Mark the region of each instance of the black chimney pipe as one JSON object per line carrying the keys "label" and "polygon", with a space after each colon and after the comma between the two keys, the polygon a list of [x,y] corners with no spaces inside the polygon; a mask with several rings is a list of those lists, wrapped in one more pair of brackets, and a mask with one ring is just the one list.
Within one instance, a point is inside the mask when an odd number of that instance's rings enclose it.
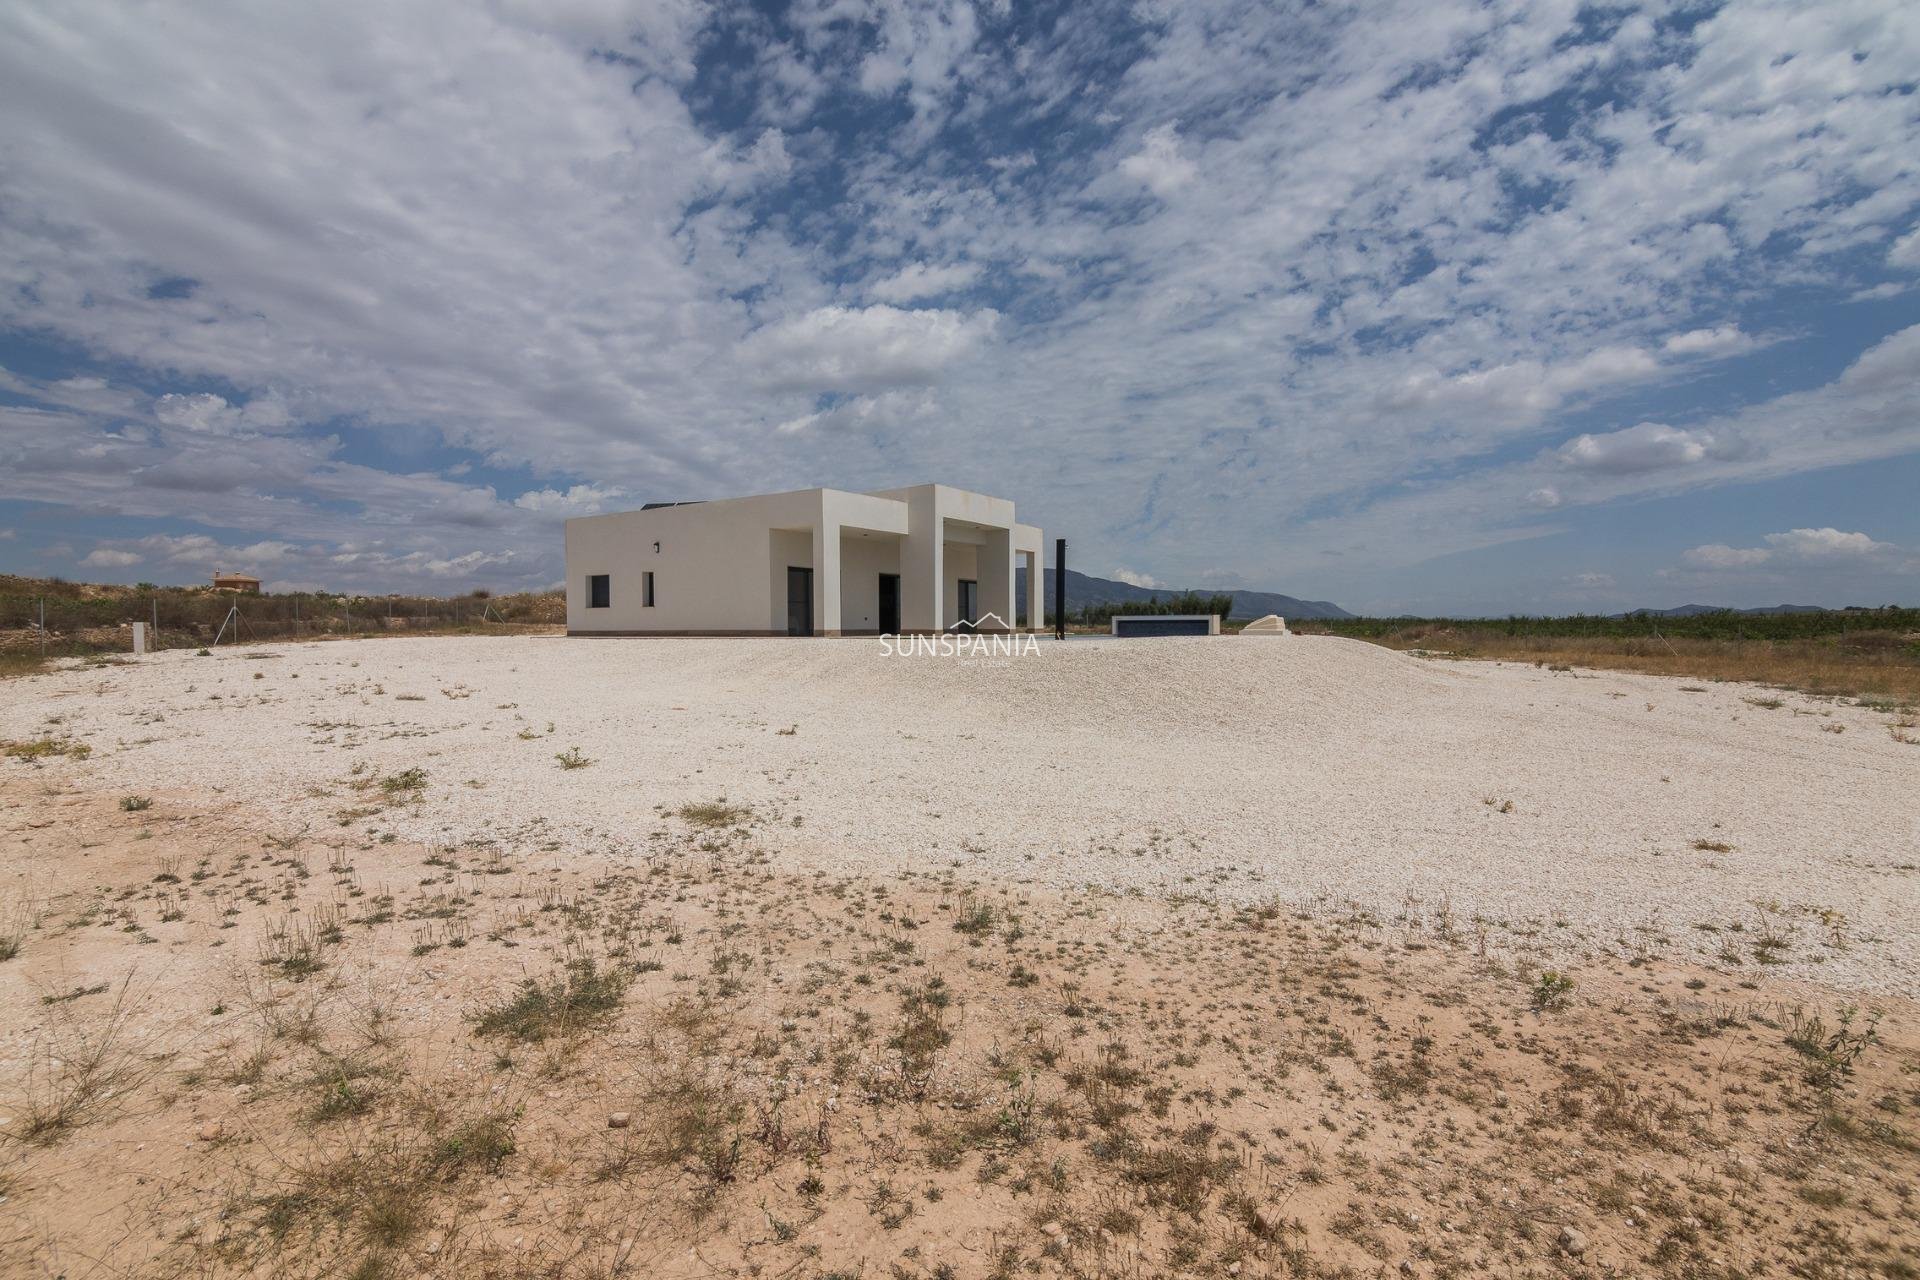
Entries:
{"label": "black chimney pipe", "polygon": [[1066,639],[1066,554],[1067,540],[1059,537],[1056,541],[1055,587],[1054,614],[1056,638],[1062,640]]}

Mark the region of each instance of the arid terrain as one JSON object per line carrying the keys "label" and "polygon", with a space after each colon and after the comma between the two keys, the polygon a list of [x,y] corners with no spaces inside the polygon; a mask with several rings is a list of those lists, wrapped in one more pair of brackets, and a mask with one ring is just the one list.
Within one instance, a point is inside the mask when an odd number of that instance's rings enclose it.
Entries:
{"label": "arid terrain", "polygon": [[287,828],[450,845],[645,856],[662,837],[659,817],[686,804],[727,800],[759,815],[758,843],[783,871],[892,876],[910,868],[1078,891],[1082,887],[1446,916],[1495,937],[1546,937],[1564,954],[1763,955],[1782,973],[1859,991],[1920,993],[1920,812],[1920,735],[1899,710],[1754,686],[1485,662],[1434,661],[1340,638],[1047,642],[1029,657],[888,658],[879,640],[641,641],[433,637],[175,651],[8,681],[0,708],[0,740],[84,743],[90,772],[123,793],[195,792],[245,798]]}
{"label": "arid terrain", "polygon": [[1913,1019],[1919,751],[1885,710],[1743,686],[1416,659],[1340,640],[1063,645],[1052,668],[1016,660],[922,670],[864,662],[861,644],[418,639],[177,653],[0,682],[0,1274],[30,1276],[672,1276],[1913,1275],[1920,1272],[1920,1037]]}

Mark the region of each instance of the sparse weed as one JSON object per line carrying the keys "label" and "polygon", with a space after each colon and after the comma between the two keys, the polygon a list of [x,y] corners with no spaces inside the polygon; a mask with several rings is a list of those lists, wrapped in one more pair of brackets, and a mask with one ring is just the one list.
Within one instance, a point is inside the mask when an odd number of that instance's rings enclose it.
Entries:
{"label": "sparse weed", "polygon": [[56,757],[65,757],[75,759],[86,759],[91,753],[91,748],[88,744],[67,739],[45,736],[35,739],[0,743],[0,756],[33,762]]}
{"label": "sparse weed", "polygon": [[686,803],[675,810],[675,815],[693,827],[706,829],[727,829],[745,824],[752,815],[749,806],[733,804],[722,798],[712,801]]}
{"label": "sparse weed", "polygon": [[1570,976],[1555,970],[1546,970],[1533,983],[1530,993],[1531,1007],[1537,1012],[1559,1011],[1567,1007],[1577,983]]}
{"label": "sparse weed", "polygon": [[500,1036],[524,1042],[537,1042],[602,1023],[622,1004],[627,984],[626,976],[615,969],[599,967],[591,958],[575,959],[544,979],[525,979],[513,997],[482,1010],[473,1019],[475,1035]]}

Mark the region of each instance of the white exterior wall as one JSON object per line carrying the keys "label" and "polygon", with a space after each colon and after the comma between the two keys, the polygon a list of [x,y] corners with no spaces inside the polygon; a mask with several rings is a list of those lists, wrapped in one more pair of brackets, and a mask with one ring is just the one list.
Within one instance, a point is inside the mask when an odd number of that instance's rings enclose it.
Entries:
{"label": "white exterior wall", "polygon": [[[874,633],[879,625],[879,574],[898,573],[901,579],[901,625],[904,630],[936,630],[952,624],[957,614],[957,581],[964,576],[980,581],[980,609],[1011,617],[1012,559],[1031,542],[1037,548],[1039,530],[1013,523],[1013,503],[944,486],[926,485],[874,494],[817,489],[578,518],[566,522],[567,616],[570,633],[787,634],[786,569],[798,565],[813,569],[815,634]],[[588,578],[601,573],[610,576],[609,608],[590,608]],[[643,573],[655,574],[655,606],[643,605]],[[983,573],[982,546],[990,549]]]}
{"label": "white exterior wall", "polygon": [[969,544],[949,541],[945,547],[943,569],[944,575],[941,594],[943,617],[948,627],[960,621],[958,605],[958,584],[961,579],[978,579],[978,565],[977,548]]}
{"label": "white exterior wall", "polygon": [[[861,536],[857,530],[843,533],[841,548],[841,627],[845,633],[877,633],[879,625],[879,576],[884,573],[901,574],[902,537],[891,535]],[[903,614],[905,579],[902,574]]]}
{"label": "white exterior wall", "polygon": [[[579,518],[566,522],[567,622],[570,631],[642,632],[647,631],[785,633],[785,568],[788,563],[813,565],[810,542],[805,531],[818,521],[818,490]],[[601,573],[611,575],[609,609],[588,609],[587,577]],[[775,566],[771,530],[779,526],[800,527],[805,552],[783,543],[784,558]],[[642,606],[642,573],[656,573],[656,607]]]}

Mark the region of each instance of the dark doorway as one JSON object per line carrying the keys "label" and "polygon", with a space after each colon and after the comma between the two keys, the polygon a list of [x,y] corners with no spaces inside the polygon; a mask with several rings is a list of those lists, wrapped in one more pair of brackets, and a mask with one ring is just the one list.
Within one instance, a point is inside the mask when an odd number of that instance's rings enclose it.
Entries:
{"label": "dark doorway", "polygon": [[883,573],[878,576],[878,608],[879,630],[881,634],[898,634],[900,630],[900,575]]}
{"label": "dark doorway", "polygon": [[958,581],[958,604],[956,625],[959,630],[973,631],[978,624],[978,581],[962,579]]}
{"label": "dark doorway", "polygon": [[813,569],[789,566],[788,570],[787,595],[788,636],[811,636],[814,630],[813,619]]}

